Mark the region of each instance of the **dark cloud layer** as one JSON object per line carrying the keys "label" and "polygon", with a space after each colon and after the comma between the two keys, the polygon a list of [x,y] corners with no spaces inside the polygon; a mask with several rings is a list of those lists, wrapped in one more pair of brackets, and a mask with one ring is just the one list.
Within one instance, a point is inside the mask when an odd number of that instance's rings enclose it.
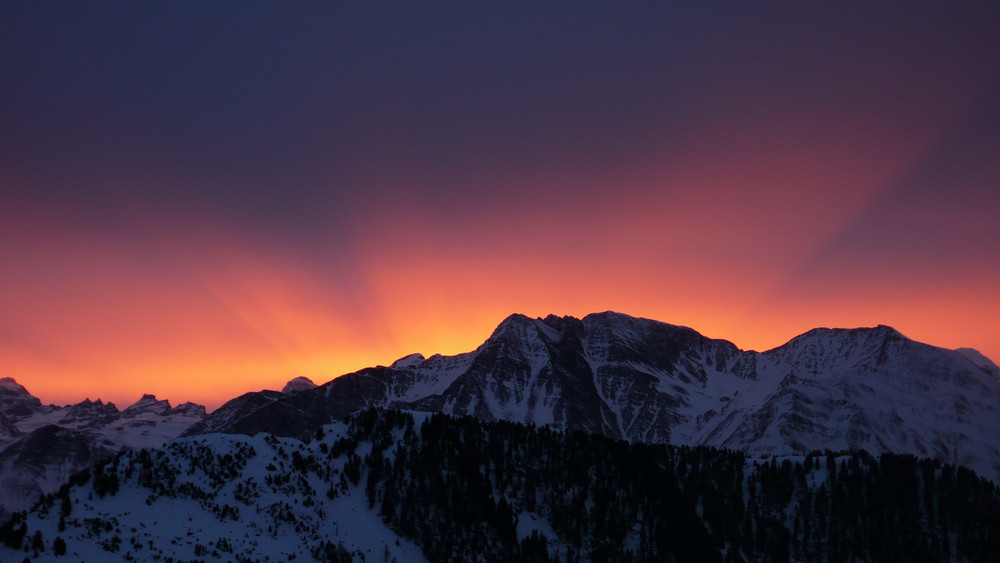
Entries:
{"label": "dark cloud layer", "polygon": [[120,201],[177,200],[255,227],[271,222],[278,231],[313,224],[371,195],[371,183],[401,176],[415,181],[423,196],[446,205],[492,197],[477,180],[485,177],[511,177],[562,168],[624,166],[639,155],[669,150],[718,120],[739,129],[750,118],[780,122],[788,112],[869,114],[871,120],[905,121],[996,80],[989,68],[998,55],[991,21],[979,11],[900,9],[866,5],[811,6],[779,5],[684,7],[661,4],[567,6],[477,3],[472,5],[244,4],[54,4],[15,3],[7,5],[4,21],[4,161],[7,169],[46,179],[55,199],[103,209]]}

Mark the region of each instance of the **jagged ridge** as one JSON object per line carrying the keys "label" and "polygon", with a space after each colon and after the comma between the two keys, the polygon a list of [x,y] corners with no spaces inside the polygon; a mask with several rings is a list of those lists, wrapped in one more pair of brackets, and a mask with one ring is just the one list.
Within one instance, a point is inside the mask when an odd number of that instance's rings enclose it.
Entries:
{"label": "jagged ridge", "polygon": [[12,378],[2,378],[0,382],[0,503],[0,521],[6,519],[8,513],[30,507],[40,495],[56,490],[70,474],[103,461],[124,447],[159,446],[182,433],[185,429],[206,416],[205,407],[187,402],[173,408],[167,400],[159,400],[153,395],[145,395],[121,412],[113,403],[89,399],[64,407],[43,404]]}

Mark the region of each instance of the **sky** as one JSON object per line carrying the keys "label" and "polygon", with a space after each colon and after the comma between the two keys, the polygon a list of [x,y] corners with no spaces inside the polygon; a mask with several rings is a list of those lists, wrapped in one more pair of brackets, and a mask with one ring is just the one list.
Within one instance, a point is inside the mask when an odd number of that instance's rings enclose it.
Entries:
{"label": "sky", "polygon": [[509,314],[578,316],[610,310],[687,326],[747,349],[768,350],[813,327],[892,326],[914,339],[949,348],[971,346],[1000,361],[1000,6],[994,2],[610,2],[606,3],[100,2],[12,1],[0,3],[0,376],[15,378],[48,404],[101,398],[125,407],[144,393],[216,407],[233,396],[306,376],[318,382],[415,352],[452,354],[472,350]]}

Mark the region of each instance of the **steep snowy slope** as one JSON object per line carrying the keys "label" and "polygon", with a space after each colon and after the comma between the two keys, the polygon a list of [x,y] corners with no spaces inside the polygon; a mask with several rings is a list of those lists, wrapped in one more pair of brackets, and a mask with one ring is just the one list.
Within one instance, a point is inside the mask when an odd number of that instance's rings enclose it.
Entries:
{"label": "steep snowy slope", "polygon": [[[345,466],[353,458],[329,456],[330,447],[347,431],[344,425],[327,427],[324,440],[310,443],[261,435],[255,437],[216,435],[178,440],[161,449],[134,450],[78,480],[84,485],[68,490],[68,501],[31,518],[44,538],[62,537],[73,560],[97,561],[156,560],[160,559],[233,561],[238,559],[276,562],[319,559],[326,550],[343,549],[370,560],[424,561],[419,549],[387,528],[365,497],[365,485],[344,477]],[[66,525],[60,530],[59,515]],[[53,554],[51,543],[46,551]]]}
{"label": "steep snowy slope", "polygon": [[583,353],[591,369],[602,399],[615,414],[620,436],[635,440],[687,444],[698,444],[697,434],[706,413],[726,402],[729,396],[754,384],[754,373],[748,370],[748,357],[727,341],[708,339],[691,329],[614,313],[587,315],[582,321],[585,332]]}
{"label": "steep snowy slope", "polygon": [[579,428],[594,432],[615,435],[617,428],[608,422],[613,416],[601,399],[589,366],[581,353],[579,321],[550,317],[547,322],[541,322],[519,315],[514,315],[505,320],[476,352],[465,370],[438,394],[412,402],[415,408],[453,414],[469,414],[485,420],[514,420],[537,424],[552,424],[558,427]]}
{"label": "steep snowy slope", "polygon": [[699,443],[764,453],[804,453],[819,446],[834,450],[861,449],[874,452],[904,452],[967,466],[992,479],[1000,479],[1000,383],[982,370],[976,369],[957,352],[914,342],[889,327],[847,330],[814,329],[781,347],[757,356],[758,384],[763,393],[741,396],[724,407]]}

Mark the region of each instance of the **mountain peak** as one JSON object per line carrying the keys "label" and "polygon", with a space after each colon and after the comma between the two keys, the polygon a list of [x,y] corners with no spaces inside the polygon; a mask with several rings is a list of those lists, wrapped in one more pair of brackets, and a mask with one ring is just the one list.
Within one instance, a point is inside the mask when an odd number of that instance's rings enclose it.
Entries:
{"label": "mountain peak", "polygon": [[402,369],[411,368],[416,366],[426,358],[420,353],[413,353],[398,359],[390,365],[391,368]]}
{"label": "mountain peak", "polygon": [[292,379],[286,383],[281,392],[286,394],[295,393],[307,390],[317,387],[317,386],[311,379],[301,376]]}
{"label": "mountain peak", "polygon": [[[876,333],[895,338],[896,339],[907,339],[907,337],[900,332],[894,328],[888,325],[879,324],[871,330]],[[858,329],[861,330],[866,330],[864,329]]]}
{"label": "mountain peak", "polygon": [[528,346],[540,345],[541,342],[548,340],[558,340],[560,333],[566,332],[569,328],[580,323],[578,319],[571,317],[561,317],[554,315],[549,315],[543,319],[539,317],[534,319],[522,314],[512,314],[502,321],[493,332],[487,342],[496,345],[502,343],[517,343],[521,345],[525,343],[534,343]]}
{"label": "mountain peak", "polygon": [[92,401],[88,398],[64,410],[62,417],[58,420],[58,425],[75,429],[103,427],[117,419],[121,416],[116,406],[110,402],[106,404],[100,400]]}
{"label": "mountain peak", "polygon": [[522,314],[516,313],[508,316],[495,328],[489,340],[493,340],[506,334],[520,334],[527,330],[532,329],[539,320],[534,319]]}
{"label": "mountain peak", "polygon": [[152,394],[144,394],[137,402],[122,411],[122,417],[127,418],[131,418],[141,414],[149,413],[159,415],[167,415],[172,408],[168,400],[157,400],[156,396]]}
{"label": "mountain peak", "polygon": [[204,406],[191,402],[185,402],[170,410],[168,414],[175,415],[202,418],[206,417],[206,410]]}
{"label": "mountain peak", "polygon": [[5,377],[0,380],[0,411],[13,420],[18,420],[42,409],[42,405],[40,400],[29,393],[24,386],[20,385],[12,377]]}
{"label": "mountain peak", "polygon": [[9,394],[26,395],[30,395],[30,394],[25,387],[17,383],[15,379],[10,377],[0,378],[0,393]]}
{"label": "mountain peak", "polygon": [[794,338],[786,344],[819,339],[844,339],[862,341],[868,341],[875,339],[882,341],[903,341],[909,339],[897,330],[890,326],[881,324],[874,327],[842,328],[814,328]]}
{"label": "mountain peak", "polygon": [[994,377],[1000,380],[1000,367],[990,359],[977,350],[972,348],[965,347],[954,350],[969,360],[975,365]]}
{"label": "mountain peak", "polygon": [[496,330],[509,326],[520,326],[529,325],[535,321],[532,318],[520,313],[513,313],[508,316],[499,323]]}
{"label": "mountain peak", "polygon": [[638,319],[638,317],[633,317],[629,315],[614,311],[608,310],[601,312],[591,313],[585,316],[584,319],[624,320],[629,321]]}

